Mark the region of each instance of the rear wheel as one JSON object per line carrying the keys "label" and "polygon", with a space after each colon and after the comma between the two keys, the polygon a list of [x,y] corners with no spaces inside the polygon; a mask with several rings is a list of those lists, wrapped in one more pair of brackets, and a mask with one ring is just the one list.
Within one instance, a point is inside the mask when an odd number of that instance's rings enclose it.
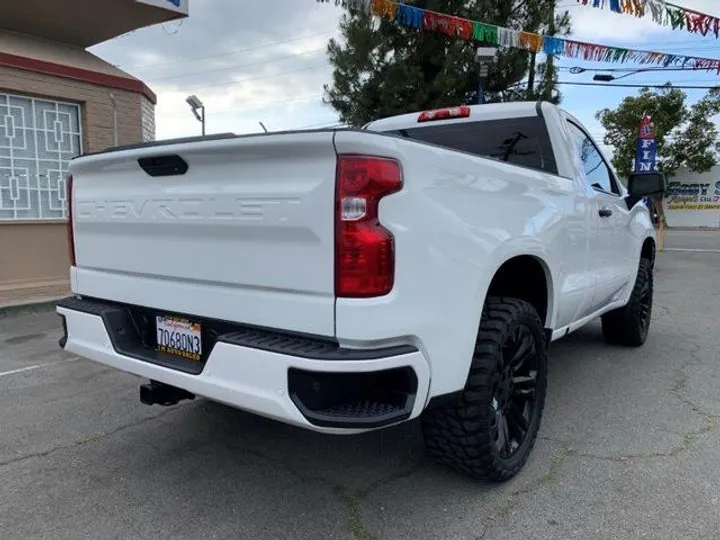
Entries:
{"label": "rear wheel", "polygon": [[653,297],[653,273],[651,261],[643,257],[640,262],[635,284],[627,305],[605,314],[602,318],[602,329],[606,341],[611,344],[637,347],[643,345],[647,337],[651,320]]}
{"label": "rear wheel", "polygon": [[541,420],[546,393],[547,367],[546,338],[541,320],[532,305],[522,300],[511,298],[489,297],[484,307],[470,372],[463,392],[457,404],[447,408],[427,411],[423,416],[423,430],[428,452],[440,463],[481,480],[499,482],[510,479],[523,467],[534,445]]}

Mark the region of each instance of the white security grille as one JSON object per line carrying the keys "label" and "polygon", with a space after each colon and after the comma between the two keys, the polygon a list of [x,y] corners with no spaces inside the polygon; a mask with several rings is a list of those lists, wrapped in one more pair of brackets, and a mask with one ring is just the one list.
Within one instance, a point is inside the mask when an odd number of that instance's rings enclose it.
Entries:
{"label": "white security grille", "polygon": [[69,160],[81,153],[81,131],[79,105],[0,93],[0,220],[35,220],[62,219],[67,217],[66,192],[66,177]]}

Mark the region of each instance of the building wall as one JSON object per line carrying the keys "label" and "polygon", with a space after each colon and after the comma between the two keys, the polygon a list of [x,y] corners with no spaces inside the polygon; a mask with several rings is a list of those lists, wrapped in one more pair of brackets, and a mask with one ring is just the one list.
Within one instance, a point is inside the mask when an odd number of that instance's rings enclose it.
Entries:
{"label": "building wall", "polygon": [[141,96],[142,138],[143,142],[154,141],[156,132],[155,115],[155,107],[153,103],[144,96]]}
{"label": "building wall", "polygon": [[83,152],[93,152],[102,150],[113,145],[113,114],[111,94],[115,96],[118,115],[118,144],[130,144],[142,141],[142,100],[146,99],[140,94],[124,90],[99,86],[83,82],[15,69],[0,67],[0,93],[6,93],[78,103],[81,107],[83,134]]}
{"label": "building wall", "polygon": [[[43,292],[56,296],[58,289],[67,289],[69,264],[67,248],[64,191],[64,170],[40,179],[7,178],[8,153],[6,136],[4,154],[0,153],[0,304],[13,301],[14,296],[31,296]],[[3,142],[8,104],[28,103],[27,98],[37,98],[33,105],[42,110],[49,102],[64,102],[55,107],[67,112],[79,108],[80,134],[73,136],[81,141],[80,148],[71,147],[73,154],[99,151],[114,145],[112,93],[116,102],[118,144],[131,144],[154,139],[154,104],[141,93],[115,88],[109,88],[81,81],[18,69],[0,66],[0,124],[0,147]],[[17,211],[17,208],[27,203],[19,194],[33,195],[51,201],[45,205],[51,210],[40,212]],[[43,133],[51,137],[53,133],[51,125],[34,128],[43,138]],[[30,109],[15,106],[15,111],[23,114],[23,121],[29,121]],[[11,203],[14,208],[14,215],[1,211]],[[72,129],[61,134],[63,138],[73,137]],[[14,158],[17,167],[19,152],[15,151]],[[38,124],[42,123],[41,115],[36,113]],[[52,114],[60,131],[64,129]],[[34,144],[41,145],[36,135]],[[62,160],[70,159],[66,152]],[[6,172],[3,180],[3,164]]]}
{"label": "building wall", "polygon": [[720,228],[720,165],[707,173],[699,174],[693,173],[688,170],[681,170],[668,182],[667,191],[663,204],[669,227],[701,227]]}

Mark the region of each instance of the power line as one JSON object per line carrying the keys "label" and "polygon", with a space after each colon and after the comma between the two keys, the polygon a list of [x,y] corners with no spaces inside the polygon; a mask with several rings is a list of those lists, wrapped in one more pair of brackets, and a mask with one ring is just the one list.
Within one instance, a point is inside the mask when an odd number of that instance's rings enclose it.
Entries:
{"label": "power line", "polygon": [[326,123],[308,125],[291,128],[291,130],[314,129],[332,128],[337,127],[344,127],[346,126],[338,121],[330,123],[324,122]]}
{"label": "power line", "polygon": [[227,66],[208,70],[198,71],[188,71],[181,74],[168,76],[157,78],[153,78],[152,81],[161,81],[175,79],[189,76],[202,75],[210,73],[222,72],[223,71],[240,68],[266,64],[278,61],[296,58],[325,50],[325,47],[324,47],[300,53],[256,62]]}
{"label": "power line", "polygon": [[[554,84],[558,84],[572,86],[595,86],[614,87],[637,88],[654,88],[658,89],[667,88],[667,85],[636,84],[608,83],[581,82],[563,81],[559,81]],[[714,89],[720,87],[720,82],[718,85],[710,86],[679,86],[671,85],[671,88],[676,89]]]}
{"label": "power line", "polygon": [[198,92],[210,88],[223,86],[230,87],[250,81],[273,78],[299,72],[322,69],[331,67],[327,64],[323,64],[318,66],[308,66],[294,70],[286,71],[274,74],[255,77],[251,77],[239,80],[229,81],[207,85],[200,87],[196,87],[192,89],[186,89],[185,92]]}
{"label": "power line", "polygon": [[[322,97],[324,94],[314,94],[283,100],[279,100],[261,103],[256,106],[246,107],[236,107],[220,109],[212,109],[211,111],[213,114],[221,112],[229,112],[250,111],[262,109],[271,106],[295,102],[300,102]],[[185,116],[186,112],[179,112],[177,113],[163,114],[164,117],[174,117]]]}
{"label": "power line", "polygon": [[310,38],[334,33],[336,30],[323,32],[298,37],[280,41],[272,42],[266,44],[248,48],[241,49],[237,49],[223,53],[217,53],[205,56],[166,62],[126,65],[119,65],[122,69],[132,68],[158,67],[185,63],[227,56],[239,53],[248,52],[265,48],[294,42]]}

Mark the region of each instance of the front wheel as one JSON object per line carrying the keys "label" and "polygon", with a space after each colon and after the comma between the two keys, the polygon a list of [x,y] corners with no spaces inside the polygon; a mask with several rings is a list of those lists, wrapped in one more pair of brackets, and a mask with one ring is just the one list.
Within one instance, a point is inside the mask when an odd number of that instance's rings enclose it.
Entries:
{"label": "front wheel", "polygon": [[643,257],[640,262],[635,284],[627,305],[605,314],[602,318],[602,330],[606,341],[611,344],[636,347],[643,345],[648,335],[652,311],[653,295],[653,271],[651,261]]}
{"label": "front wheel", "polygon": [[468,379],[458,403],[451,407],[424,412],[422,423],[426,445],[429,453],[436,461],[480,480],[499,482],[508,480],[518,473],[524,465],[534,445],[539,428],[545,401],[547,378],[547,344],[542,322],[532,305],[522,300],[510,298],[489,297],[484,308]]}

